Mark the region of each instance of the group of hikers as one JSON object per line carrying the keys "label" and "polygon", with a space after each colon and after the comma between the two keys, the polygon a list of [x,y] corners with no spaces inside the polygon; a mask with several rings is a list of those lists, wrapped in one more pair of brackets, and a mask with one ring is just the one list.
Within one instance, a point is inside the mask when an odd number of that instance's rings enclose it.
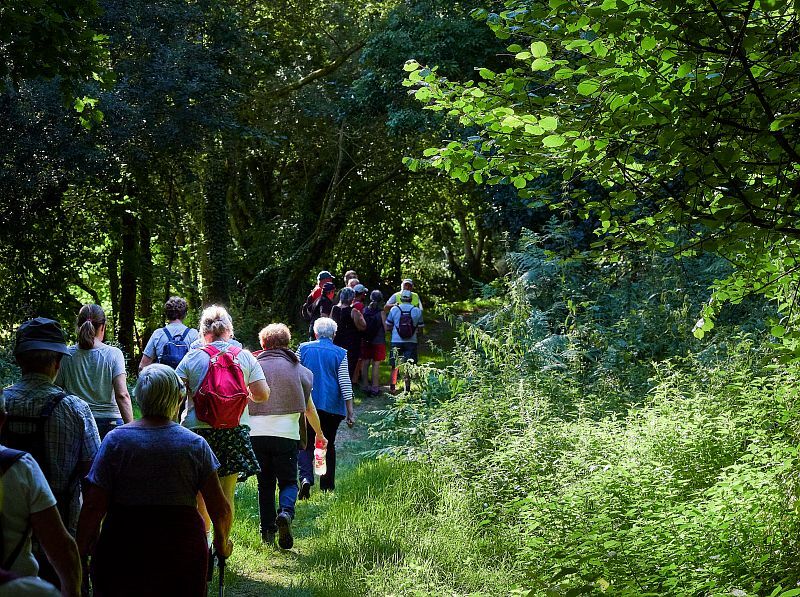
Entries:
{"label": "group of hikers", "polygon": [[94,595],[205,595],[216,557],[223,561],[233,550],[230,534],[233,519],[235,485],[254,475],[257,479],[262,541],[291,549],[296,500],[309,498],[314,481],[314,447],[326,450],[326,472],[320,476],[320,491],[335,489],[337,431],[342,421],[354,426],[353,385],[359,378],[366,393],[379,392],[379,365],[386,357],[385,334],[391,332],[393,390],[400,359],[417,360],[417,330],[423,325],[421,304],[410,279],[384,305],[382,292],[367,290],[350,271],[336,301],[333,277],[323,270],[302,311],[309,322],[310,339],[291,351],[291,332],[284,323],[271,323],[259,332],[260,350],[250,352],[235,339],[233,322],[226,308],[215,304],[202,311],[197,330],[183,325],[189,307],[184,299],[172,296],[165,304],[166,325],[153,333],[143,351],[134,393],[142,417],[135,420],[122,351],[104,343],[107,319],[100,305],[86,304],[77,313],[77,345],[67,346],[60,323],[40,316],[18,326],[13,353],[21,371],[20,380],[0,392],[0,595],[85,595],[92,591]]}

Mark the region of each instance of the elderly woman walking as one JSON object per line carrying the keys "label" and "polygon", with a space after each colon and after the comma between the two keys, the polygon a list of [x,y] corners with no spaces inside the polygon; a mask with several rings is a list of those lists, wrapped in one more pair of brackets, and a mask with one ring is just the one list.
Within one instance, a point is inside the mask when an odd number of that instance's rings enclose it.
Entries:
{"label": "elderly woman walking", "polygon": [[[199,332],[203,346],[190,350],[175,370],[188,388],[187,406],[182,416],[181,424],[206,439],[220,462],[218,473],[224,493],[232,508],[236,481],[244,481],[259,471],[259,466],[251,444],[247,398],[256,403],[268,401],[270,393],[263,371],[253,355],[248,350],[240,349],[231,342],[234,333],[232,320],[225,308],[215,305],[205,309],[200,319]],[[226,388],[208,386],[212,377]],[[198,505],[204,513],[203,500],[198,500]],[[242,402],[236,399],[244,396]]]}
{"label": "elderly woman walking", "polygon": [[[300,364],[297,355],[289,349],[291,334],[287,326],[281,323],[267,325],[259,334],[262,350],[257,358],[270,388],[270,402],[258,404],[253,402],[249,404],[251,441],[261,469],[257,476],[262,540],[272,545],[277,532],[279,546],[283,549],[290,549],[293,545],[291,523],[294,518],[296,501],[298,493],[297,478],[297,458],[301,435],[305,438],[305,418],[315,432],[318,440],[328,446],[311,395],[313,376],[310,370]],[[279,490],[279,508],[276,514],[275,499],[276,482]]]}
{"label": "elderly woman walking", "polygon": [[144,369],[138,379],[135,394],[143,415],[141,419],[110,432],[104,440],[87,478],[88,484],[78,526],[78,547],[83,557],[91,556],[91,575],[96,596],[176,595],[197,597],[206,595],[207,544],[204,524],[197,510],[196,497],[200,491],[214,525],[214,544],[218,552],[227,557],[233,548],[229,536],[232,519],[232,511],[224,495],[217,473],[219,463],[205,439],[173,422],[183,398],[183,385],[174,370],[165,365],[155,364]]}
{"label": "elderly woman walking", "polygon": [[[348,368],[348,355],[344,349],[332,343],[337,331],[337,323],[329,318],[320,318],[314,324],[315,341],[303,343],[298,348],[300,363],[312,371],[313,377],[312,399],[317,410],[321,429],[327,441],[327,473],[320,477],[320,490],[325,491],[332,491],[335,487],[336,455],[335,441],[338,428],[342,420],[346,419],[348,426],[352,426],[355,421],[352,400],[352,390]],[[313,466],[313,454],[315,442],[315,431],[309,423],[307,427],[307,441],[305,449],[300,451],[298,455],[301,483],[298,499],[307,499],[314,481]]]}
{"label": "elderly woman walking", "polygon": [[77,320],[78,345],[68,347],[68,354],[62,359],[55,383],[69,393],[76,395],[87,402],[96,422],[101,440],[111,429],[133,420],[133,415],[130,396],[127,388],[124,356],[118,348],[103,343],[106,327],[106,317],[102,307],[92,304],[86,304],[80,309]]}

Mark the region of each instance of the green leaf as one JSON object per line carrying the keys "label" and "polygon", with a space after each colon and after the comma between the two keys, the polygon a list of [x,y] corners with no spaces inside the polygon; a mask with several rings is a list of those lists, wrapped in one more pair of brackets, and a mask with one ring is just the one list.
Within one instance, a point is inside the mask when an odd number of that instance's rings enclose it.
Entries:
{"label": "green leaf", "polygon": [[771,335],[777,338],[783,337],[786,333],[786,328],[781,325],[773,325],[770,331]]}
{"label": "green leaf", "polygon": [[600,84],[596,80],[587,79],[589,80],[584,80],[578,85],[577,90],[579,94],[586,96],[592,95],[600,88]]}
{"label": "green leaf", "polygon": [[693,71],[694,66],[691,62],[686,62],[680,66],[677,72],[677,77],[682,78]]}
{"label": "green leaf", "polygon": [[536,58],[532,63],[530,68],[534,71],[543,71],[550,70],[554,65],[553,61],[549,58],[544,57],[540,58]]}
{"label": "green leaf", "polygon": [[656,39],[652,36],[647,36],[642,40],[641,45],[642,49],[647,52],[651,51],[656,48],[657,43]]}
{"label": "green leaf", "polygon": [[548,54],[548,49],[547,45],[543,42],[539,41],[531,42],[530,50],[531,48],[531,54],[536,58],[542,58]]}
{"label": "green leaf", "polygon": [[539,125],[543,129],[547,131],[552,131],[556,129],[558,125],[558,119],[552,116],[548,116],[543,118],[539,121]]}
{"label": "green leaf", "polygon": [[486,68],[480,68],[479,73],[481,77],[487,80],[494,80],[496,76],[494,72]]}
{"label": "green leaf", "polygon": [[551,148],[558,147],[564,144],[566,140],[563,136],[555,134],[544,137],[543,142],[544,146]]}
{"label": "green leaf", "polygon": [[408,60],[404,65],[403,69],[407,72],[418,70],[421,66],[416,60]]}

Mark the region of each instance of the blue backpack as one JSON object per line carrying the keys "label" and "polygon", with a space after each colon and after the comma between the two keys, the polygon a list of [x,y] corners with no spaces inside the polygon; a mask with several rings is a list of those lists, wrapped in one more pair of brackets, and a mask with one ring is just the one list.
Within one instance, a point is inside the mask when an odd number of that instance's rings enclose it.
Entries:
{"label": "blue backpack", "polygon": [[187,326],[183,332],[174,336],[171,335],[166,326],[163,330],[167,338],[167,343],[162,347],[161,352],[158,358],[158,362],[169,366],[175,369],[189,350],[189,346],[185,340],[185,337],[189,330]]}

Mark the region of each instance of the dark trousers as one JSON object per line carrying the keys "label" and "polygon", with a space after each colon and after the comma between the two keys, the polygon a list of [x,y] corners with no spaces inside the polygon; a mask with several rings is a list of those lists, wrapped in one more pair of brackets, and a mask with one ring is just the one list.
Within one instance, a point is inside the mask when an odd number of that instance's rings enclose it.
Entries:
{"label": "dark trousers", "polygon": [[[326,474],[320,477],[320,489],[324,491],[332,491],[335,487],[335,477],[336,459],[335,440],[338,427],[345,416],[318,410],[319,417],[322,431],[328,441],[326,457]],[[307,421],[307,441],[306,448],[298,452],[298,459],[301,479],[306,479],[313,485],[314,481],[313,466],[313,456],[315,447],[316,433]]]}
{"label": "dark trousers", "polygon": [[[298,493],[297,472],[298,440],[272,436],[251,436],[251,442],[261,469],[257,476],[258,496],[261,526],[261,533],[277,532],[276,517],[278,512],[285,511],[294,519],[295,507]],[[278,508],[277,512],[275,501],[276,483],[279,490]]]}

